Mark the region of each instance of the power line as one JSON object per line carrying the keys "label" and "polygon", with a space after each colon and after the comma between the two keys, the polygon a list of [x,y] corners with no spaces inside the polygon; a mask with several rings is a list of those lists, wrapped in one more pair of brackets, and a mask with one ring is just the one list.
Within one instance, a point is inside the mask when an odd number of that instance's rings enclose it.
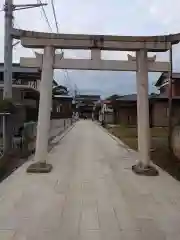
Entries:
{"label": "power line", "polygon": [[[57,17],[55,7],[54,0],[51,0],[51,2],[53,13],[54,18],[56,26],[56,30],[58,34],[59,33],[59,29]],[[51,25],[49,21],[45,10],[43,6],[42,7],[43,13],[47,23],[51,31],[52,32],[53,32],[52,29]],[[66,79],[69,81],[70,80],[69,75],[67,70],[64,70],[65,73],[66,71],[67,77]],[[42,1],[41,0],[37,0],[38,3],[42,4]],[[63,55],[63,51],[61,48],[61,52]]]}
{"label": "power line", "polygon": [[57,33],[59,32],[59,30],[57,18],[54,4],[54,0],[51,0],[52,10],[53,8],[53,13],[55,21]]}
{"label": "power line", "polygon": [[19,40],[15,42],[15,44],[14,42],[12,46],[14,47],[18,45],[18,43],[19,45],[21,41]]}
{"label": "power line", "polygon": [[[57,19],[56,14],[54,3],[54,1],[53,0],[51,1],[53,12],[53,14],[55,21],[57,33],[59,32],[58,23]],[[53,31],[53,30],[50,23],[45,10],[43,5],[42,7],[41,5],[43,13],[46,21],[50,30],[51,30],[52,33]],[[41,0],[37,0],[38,3],[41,4],[42,4],[42,1]],[[61,53],[63,53],[62,49],[61,48]]]}
{"label": "power line", "polygon": [[[59,29],[57,17],[55,7],[54,0],[51,0],[51,2],[53,13],[54,18],[56,26],[56,30],[58,34],[59,33]],[[64,50],[60,49],[62,54],[63,54],[63,51]]]}
{"label": "power line", "polygon": [[[53,32],[52,28],[46,13],[45,9],[43,5],[41,5],[42,11],[44,15],[44,16],[49,28],[50,28],[51,32]],[[42,4],[43,4],[41,0],[37,0],[37,3]]]}
{"label": "power line", "polygon": [[[54,18],[56,26],[56,30],[58,34],[59,33],[59,29],[57,17],[55,7],[54,0],[51,0],[51,2],[53,13]],[[53,31],[53,29],[52,28],[49,20],[44,7],[45,6],[41,5],[42,11],[43,14],[49,28],[52,33]],[[65,69],[62,71],[64,72],[64,76],[71,86],[70,82],[71,82],[68,71]],[[37,0],[38,5],[39,4],[43,4],[41,0]],[[62,49],[60,49],[60,50],[62,54],[64,53]],[[36,51],[32,50],[34,54],[36,53],[34,52]],[[20,28],[19,25],[18,27]],[[17,44],[16,42],[15,45]]]}
{"label": "power line", "polygon": [[[55,7],[54,0],[51,0],[51,2],[53,13],[54,18],[56,26],[56,30],[58,34],[59,32],[59,28],[56,12]],[[71,82],[68,71],[65,69],[63,70],[65,79],[69,82],[69,84],[71,87],[71,90],[74,91],[73,87],[71,85]],[[60,49],[62,54],[64,53],[62,49]]]}
{"label": "power line", "polygon": [[[18,39],[15,43],[14,42],[12,46],[14,47],[21,43],[20,39],[19,41]],[[20,29],[19,25],[18,25],[16,21],[15,23],[15,16],[13,19],[13,27],[15,25]]]}

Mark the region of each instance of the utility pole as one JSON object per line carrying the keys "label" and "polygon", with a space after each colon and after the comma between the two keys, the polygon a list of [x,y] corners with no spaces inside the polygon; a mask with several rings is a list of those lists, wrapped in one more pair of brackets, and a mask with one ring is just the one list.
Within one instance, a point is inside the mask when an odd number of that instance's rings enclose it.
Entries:
{"label": "utility pole", "polygon": [[[4,100],[8,99],[12,99],[12,45],[13,39],[11,34],[13,25],[13,4],[12,0],[5,0],[4,10],[5,12],[5,24],[4,29],[5,27],[4,42],[4,83],[3,98]],[[11,116],[9,115],[4,115],[3,118],[3,142],[4,152],[6,152],[10,150],[12,146],[12,131]]]}
{"label": "utility pole", "polygon": [[173,78],[172,74],[173,68],[172,49],[172,44],[170,44],[169,55],[170,66],[169,77],[169,85],[168,83],[169,90],[168,105],[169,105],[168,110],[169,110],[168,119],[168,144],[170,152],[171,154],[172,152],[172,127],[173,129],[172,123],[172,119],[173,103],[173,96],[172,92]]}
{"label": "utility pole", "polygon": [[[48,4],[27,4],[13,5],[13,0],[5,0],[4,8],[5,16],[5,22],[4,29],[5,27],[4,34],[4,83],[3,96],[3,100],[12,100],[12,71],[13,51],[13,39],[12,35],[13,25],[13,11],[32,8],[46,5]],[[6,117],[4,114],[3,119],[3,142],[4,150],[5,152],[9,151],[12,147],[12,126],[11,115],[7,115]]]}
{"label": "utility pole", "polygon": [[12,45],[13,39],[11,34],[13,25],[13,7],[12,0],[6,0],[5,3],[4,9],[5,13],[5,25],[4,44],[4,87],[3,98],[6,99],[11,99],[12,97]]}

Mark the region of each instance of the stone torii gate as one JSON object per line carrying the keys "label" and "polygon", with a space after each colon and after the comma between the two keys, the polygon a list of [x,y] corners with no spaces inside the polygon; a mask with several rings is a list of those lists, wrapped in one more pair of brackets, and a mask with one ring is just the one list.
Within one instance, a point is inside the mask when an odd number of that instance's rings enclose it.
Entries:
{"label": "stone torii gate", "polygon": [[[178,35],[143,37],[110,36],[94,35],[66,34],[54,34],[33,32],[18,30],[14,29],[14,36],[21,39],[21,42],[24,47],[31,48],[44,48],[44,55],[37,54],[35,58],[21,58],[21,65],[25,67],[38,67],[42,68],[42,72],[40,92],[40,100],[36,148],[35,158],[38,163],[31,165],[28,171],[37,172],[50,171],[52,167],[50,164],[46,164],[48,141],[48,132],[50,124],[50,111],[52,89],[53,69],[75,69],[123,71],[137,71],[137,104],[138,126],[138,143],[139,157],[140,161],[132,167],[133,171],[139,174],[150,175],[154,175],[158,174],[157,170],[152,167],[150,163],[150,142],[149,119],[148,81],[148,71],[155,72],[170,71],[170,64],[167,62],[156,62],[154,57],[148,58],[147,53],[150,52],[163,52],[169,50],[172,44],[178,43],[180,38]],[[55,49],[78,49],[91,50],[91,59],[64,59],[62,55],[60,54],[55,55]],[[101,50],[116,51],[132,51],[136,52],[136,57],[128,56],[128,61],[110,60],[101,60]]]}

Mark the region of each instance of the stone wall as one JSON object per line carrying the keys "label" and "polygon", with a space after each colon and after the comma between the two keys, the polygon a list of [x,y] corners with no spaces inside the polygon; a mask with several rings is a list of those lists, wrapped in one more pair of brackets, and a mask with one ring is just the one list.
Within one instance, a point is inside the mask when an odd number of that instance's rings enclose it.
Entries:
{"label": "stone wall", "polygon": [[106,112],[108,113],[105,113],[105,123],[109,124],[113,124],[114,122],[114,117],[113,113],[109,112],[111,113]]}
{"label": "stone wall", "polygon": [[52,119],[51,122],[49,133],[49,137],[52,138],[56,136],[57,135],[62,132],[71,125],[72,120],[69,118],[67,119]]}

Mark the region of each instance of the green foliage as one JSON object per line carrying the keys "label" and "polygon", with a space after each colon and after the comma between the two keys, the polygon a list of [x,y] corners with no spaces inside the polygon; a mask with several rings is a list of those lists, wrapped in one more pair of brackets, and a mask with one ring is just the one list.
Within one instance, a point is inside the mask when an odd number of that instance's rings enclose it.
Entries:
{"label": "green foliage", "polygon": [[13,103],[12,99],[3,99],[5,100],[0,100],[0,112],[3,113],[15,113],[16,108],[14,104]]}
{"label": "green foliage", "polygon": [[69,93],[67,87],[60,85],[55,87],[52,89],[52,94],[55,95],[68,95]]}
{"label": "green foliage", "polygon": [[111,104],[114,111],[114,115],[117,109],[117,99],[121,97],[120,95],[115,94],[110,96],[105,100],[107,100],[111,101]]}
{"label": "green foliage", "polygon": [[119,98],[120,97],[122,96],[116,94],[112,95],[105,99],[108,100],[115,100]]}

